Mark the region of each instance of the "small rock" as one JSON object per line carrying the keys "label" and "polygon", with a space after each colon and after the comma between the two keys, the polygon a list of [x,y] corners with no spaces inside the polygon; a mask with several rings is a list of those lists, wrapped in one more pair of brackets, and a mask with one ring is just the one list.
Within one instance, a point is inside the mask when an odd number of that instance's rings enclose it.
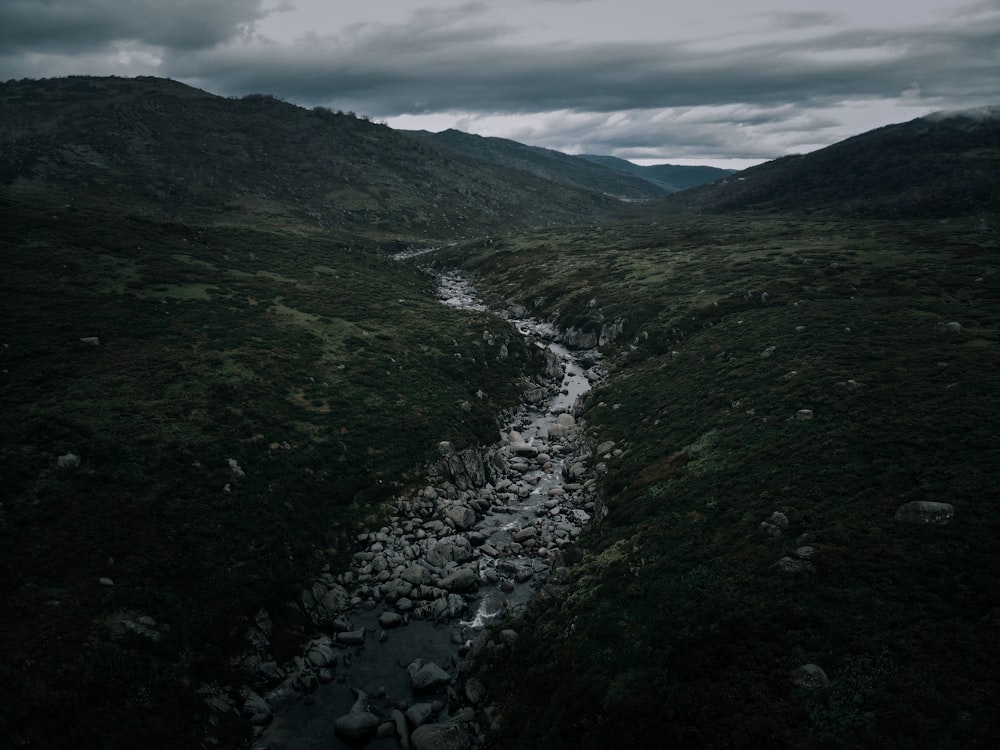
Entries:
{"label": "small rock", "polygon": [[81,457],[69,451],[68,453],[57,457],[56,467],[63,470],[71,470],[79,467],[81,463]]}
{"label": "small rock", "polygon": [[962,325],[954,320],[950,322],[938,324],[938,331],[945,333],[960,333],[963,329]]}
{"label": "small rock", "polygon": [[920,524],[944,525],[949,523],[954,515],[954,506],[948,503],[925,501],[911,501],[897,508],[894,518],[898,521]]}
{"label": "small rock", "polygon": [[113,579],[106,577],[102,577],[97,581],[100,585],[108,587],[112,587],[115,585]]}
{"label": "small rock", "polygon": [[798,687],[808,690],[816,690],[824,688],[829,685],[829,680],[823,669],[817,665],[810,663],[801,666],[792,672],[792,683]]}
{"label": "small rock", "polygon": [[785,556],[772,565],[771,569],[779,573],[788,574],[803,574],[812,572],[815,568],[811,561],[798,559],[789,556]]}
{"label": "small rock", "polygon": [[336,634],[336,639],[338,643],[346,645],[352,645],[359,646],[364,644],[366,630],[361,628],[353,631],[340,632]]}
{"label": "small rock", "polygon": [[398,627],[403,623],[403,616],[395,612],[384,612],[378,617],[379,625],[386,630]]}
{"label": "small rock", "polygon": [[813,411],[810,409],[799,409],[796,414],[796,420],[801,421],[809,420],[813,419]]}

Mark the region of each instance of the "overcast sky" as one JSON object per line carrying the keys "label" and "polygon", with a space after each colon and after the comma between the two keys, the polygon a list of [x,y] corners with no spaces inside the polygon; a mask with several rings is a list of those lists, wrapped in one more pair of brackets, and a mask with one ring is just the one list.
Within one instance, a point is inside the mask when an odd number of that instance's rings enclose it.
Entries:
{"label": "overcast sky", "polygon": [[400,128],[457,129],[575,153],[609,154],[645,163],[710,164],[739,167],[791,153],[805,153],[869,129],[933,112],[1000,104],[1000,0],[684,0],[669,3],[659,0],[377,0],[0,0],[0,80],[79,74],[170,77],[217,94],[271,93],[298,104],[354,111]]}

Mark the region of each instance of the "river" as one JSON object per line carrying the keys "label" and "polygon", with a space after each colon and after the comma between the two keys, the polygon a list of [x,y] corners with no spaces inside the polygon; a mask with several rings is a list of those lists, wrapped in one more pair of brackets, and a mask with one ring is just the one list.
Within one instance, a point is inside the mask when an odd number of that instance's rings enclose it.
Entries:
{"label": "river", "polygon": [[[589,518],[593,504],[582,483],[589,476],[583,439],[577,439],[572,415],[577,399],[589,390],[599,356],[595,351],[573,352],[557,342],[557,331],[549,324],[526,318],[507,320],[538,346],[549,348],[559,360],[562,379],[551,384],[544,400],[522,406],[510,420],[505,438],[484,452],[493,459],[493,480],[480,487],[469,487],[447,502],[444,495],[455,490],[448,482],[421,491],[393,526],[366,536],[350,572],[337,578],[355,597],[347,615],[352,632],[364,631],[364,644],[343,646],[334,633],[328,641],[337,650],[332,679],[288,707],[276,711],[254,746],[258,750],[303,750],[307,748],[397,748],[403,746],[395,731],[382,739],[374,734],[350,743],[335,731],[335,720],[351,710],[358,688],[368,695],[367,710],[386,722],[393,708],[403,709],[416,703],[438,702],[432,722],[446,721],[458,708],[446,685],[415,693],[408,666],[418,659],[436,664],[448,672],[453,684],[471,644],[490,624],[504,621],[518,611],[544,582],[552,555],[575,538]],[[471,588],[422,604],[418,595],[432,588],[414,585],[412,592],[378,597],[394,581],[385,570],[398,574],[406,565],[408,575],[421,566],[444,575],[469,567],[477,576]],[[439,275],[439,297],[444,304],[461,309],[485,311],[468,280],[455,271]],[[380,618],[385,612],[401,613],[406,623],[389,629]],[[458,508],[458,526],[442,524],[437,520],[445,510]],[[460,514],[466,507],[476,508],[474,524]],[[456,557],[441,565],[442,549]]]}

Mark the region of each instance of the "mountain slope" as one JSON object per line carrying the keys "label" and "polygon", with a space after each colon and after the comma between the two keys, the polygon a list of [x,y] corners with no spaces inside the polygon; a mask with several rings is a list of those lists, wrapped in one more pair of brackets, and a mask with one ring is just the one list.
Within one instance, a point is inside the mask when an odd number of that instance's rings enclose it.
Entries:
{"label": "mountain slope", "polygon": [[620,169],[548,149],[530,146],[506,139],[473,135],[451,129],[442,132],[412,131],[413,136],[431,142],[444,149],[477,162],[513,169],[525,174],[537,176],[557,183],[598,191],[605,194],[632,200],[656,198],[670,192],[669,188]]}
{"label": "mountain slope", "polygon": [[967,215],[1000,210],[1000,107],[974,111],[938,114],[873,130],[806,155],[785,157],[743,171],[723,181],[692,190],[666,200],[663,206],[702,211],[721,212],[733,210],[798,211],[844,216],[909,217]]}
{"label": "mountain slope", "polygon": [[593,155],[582,155],[578,158],[638,176],[662,187],[669,192],[675,192],[715,181],[732,174],[734,170],[724,169],[708,166],[688,166],[665,164],[645,166],[635,164],[627,160],[609,156]]}
{"label": "mountain slope", "polygon": [[375,238],[418,237],[441,238],[508,228],[576,222],[583,217],[609,217],[618,203],[589,191],[461,159],[382,125],[321,109],[308,111],[261,94],[229,100],[170,81],[150,78],[129,79],[73,77],[0,85],[0,180],[66,181],[78,188],[122,196],[164,216],[208,211],[246,212],[259,200],[280,202],[288,213],[315,224]]}

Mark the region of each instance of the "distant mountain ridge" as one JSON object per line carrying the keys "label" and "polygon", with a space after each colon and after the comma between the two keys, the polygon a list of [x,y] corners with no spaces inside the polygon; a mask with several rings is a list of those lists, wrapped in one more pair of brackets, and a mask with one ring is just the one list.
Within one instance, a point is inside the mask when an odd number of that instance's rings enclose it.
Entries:
{"label": "distant mountain ridge", "polygon": [[633,174],[662,187],[670,193],[709,183],[733,174],[736,170],[707,166],[692,166],[665,164],[642,166],[627,160],[611,156],[593,155],[586,154],[578,157],[604,166]]}
{"label": "distant mountain ridge", "polygon": [[616,157],[587,155],[574,156],[550,149],[526,145],[515,141],[496,137],[485,137],[451,129],[435,133],[424,131],[408,131],[414,136],[427,140],[444,149],[482,163],[509,168],[571,186],[594,190],[626,200],[648,200],[728,176],[732,171],[707,166],[691,167],[667,165],[644,167]]}
{"label": "distant mountain ridge", "polygon": [[936,113],[904,123],[888,125],[845,140],[806,155],[789,156],[749,168],[730,177],[665,199],[664,206],[689,210],[720,212],[744,210],[788,212],[800,211],[822,215],[892,218],[957,216],[1000,211],[1000,106],[957,112]]}
{"label": "distant mountain ridge", "polygon": [[438,147],[477,162],[512,169],[559,183],[592,190],[624,199],[639,200],[661,197],[670,192],[661,186],[617,168],[612,168],[553,150],[526,145],[512,140],[494,137],[485,137],[451,129],[435,133],[427,131],[409,131],[411,135],[434,144]]}

